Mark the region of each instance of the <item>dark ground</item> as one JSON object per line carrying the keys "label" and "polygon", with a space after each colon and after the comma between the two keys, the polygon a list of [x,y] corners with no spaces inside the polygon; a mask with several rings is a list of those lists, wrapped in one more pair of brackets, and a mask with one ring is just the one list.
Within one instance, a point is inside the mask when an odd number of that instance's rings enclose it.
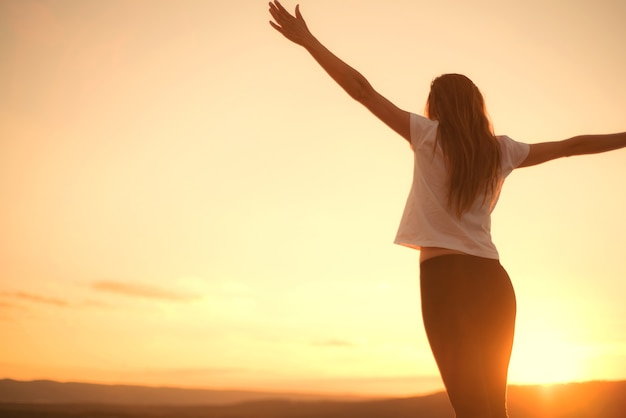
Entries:
{"label": "dark ground", "polygon": [[[33,417],[52,418],[140,418],[312,418],[316,417],[333,418],[452,418],[453,414],[444,393],[412,398],[369,401],[307,401],[267,400],[224,405],[186,406],[144,406],[92,404],[32,404],[0,403],[0,418],[29,418]],[[575,384],[548,386],[514,386],[509,389],[509,410],[511,418],[626,418],[626,382],[589,382]]]}

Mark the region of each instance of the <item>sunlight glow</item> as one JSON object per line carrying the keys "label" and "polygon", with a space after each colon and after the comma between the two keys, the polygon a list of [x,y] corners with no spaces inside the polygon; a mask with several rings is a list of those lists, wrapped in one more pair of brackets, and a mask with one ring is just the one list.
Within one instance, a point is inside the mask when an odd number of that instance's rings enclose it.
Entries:
{"label": "sunlight glow", "polygon": [[521,341],[514,347],[509,374],[510,383],[521,384],[541,384],[560,383],[583,380],[586,360],[584,350],[573,344],[546,333],[537,335],[533,341]]}

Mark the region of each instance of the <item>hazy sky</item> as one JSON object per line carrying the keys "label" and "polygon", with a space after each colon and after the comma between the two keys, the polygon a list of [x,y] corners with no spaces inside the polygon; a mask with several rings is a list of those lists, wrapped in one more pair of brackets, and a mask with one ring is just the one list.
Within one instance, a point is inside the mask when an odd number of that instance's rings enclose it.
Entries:
{"label": "hazy sky", "polygon": [[[419,302],[418,252],[392,244],[411,181],[412,157],[408,144],[343,93],[304,51],[270,28],[266,1],[94,1],[0,1],[0,377],[214,387],[409,394],[442,387],[422,327]],[[626,131],[626,24],[626,2],[614,0],[438,1],[302,0],[301,10],[315,35],[367,77],[378,90],[405,110],[422,113],[431,79],[444,72],[463,72],[482,89],[497,133],[530,143],[589,133]],[[518,325],[510,376],[513,383],[626,378],[626,291],[625,150],[608,154],[567,159],[514,172],[508,180],[493,218],[495,240],[518,295]],[[292,11],[296,2],[282,2]]]}

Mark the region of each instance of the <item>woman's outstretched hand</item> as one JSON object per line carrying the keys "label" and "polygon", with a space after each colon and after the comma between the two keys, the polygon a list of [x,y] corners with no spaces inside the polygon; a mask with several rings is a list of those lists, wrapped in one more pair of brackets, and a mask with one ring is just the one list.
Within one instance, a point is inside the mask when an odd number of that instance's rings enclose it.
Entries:
{"label": "woman's outstretched hand", "polygon": [[288,39],[295,43],[305,47],[314,39],[305,22],[299,10],[299,5],[296,6],[295,12],[295,16],[291,15],[277,0],[269,3],[270,8],[269,10],[276,23],[270,21],[271,26],[274,28]]}

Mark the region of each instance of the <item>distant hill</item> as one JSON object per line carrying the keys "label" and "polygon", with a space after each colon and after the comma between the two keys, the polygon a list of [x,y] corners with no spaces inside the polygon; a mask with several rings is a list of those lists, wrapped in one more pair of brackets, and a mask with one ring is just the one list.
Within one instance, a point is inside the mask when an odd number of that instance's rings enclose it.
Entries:
{"label": "distant hill", "polygon": [[84,403],[91,404],[147,405],[219,405],[261,400],[279,400],[302,401],[329,400],[345,401],[354,400],[363,400],[368,398],[359,397],[296,393],[283,393],[248,391],[198,389],[189,389],[166,387],[151,387],[127,385],[109,385],[71,382],[65,383],[46,380],[28,381],[18,381],[10,379],[0,380],[0,403],[57,404]]}
{"label": "distant hill", "polygon": [[[55,418],[78,418],[97,417],[120,418],[310,418],[318,417],[329,418],[452,418],[453,414],[444,392],[426,396],[396,399],[362,401],[262,400],[226,404],[182,406],[181,396],[176,403],[165,404],[166,399],[152,398],[152,402],[132,405],[130,396],[125,397],[123,402],[108,402],[79,401],[77,395],[71,403],[48,403],[4,401],[7,397],[3,389],[19,383],[22,390],[31,385],[35,387],[55,387],[54,382],[17,382],[0,380],[0,397],[4,403],[0,403],[0,417],[7,418],[44,417]],[[544,386],[512,386],[509,390],[509,412],[511,418],[626,418],[626,381],[620,382],[591,382]],[[95,393],[99,385],[67,384],[57,384],[57,388],[78,387],[82,389],[87,385]],[[113,386],[119,390],[131,388],[131,392],[142,388],[129,386]],[[165,393],[156,388],[143,388],[149,392],[154,389],[153,395]],[[103,393],[111,394],[109,386],[103,386]],[[238,392],[242,394],[250,393],[260,397],[264,394],[253,392]],[[198,398],[190,397],[192,403],[196,403]],[[180,389],[179,395],[188,390]],[[46,397],[52,396],[47,392]]]}

